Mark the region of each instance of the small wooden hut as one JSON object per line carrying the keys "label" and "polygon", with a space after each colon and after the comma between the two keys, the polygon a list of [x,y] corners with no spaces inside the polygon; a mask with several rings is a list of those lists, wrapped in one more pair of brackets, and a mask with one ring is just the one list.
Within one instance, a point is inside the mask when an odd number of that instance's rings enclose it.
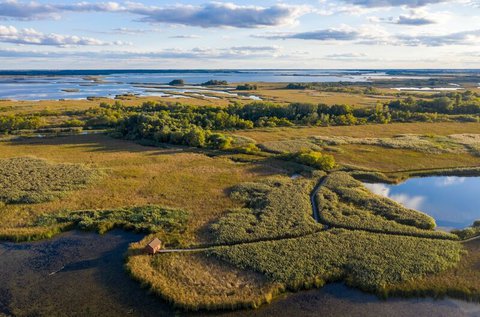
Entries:
{"label": "small wooden hut", "polygon": [[146,245],[145,250],[148,254],[154,254],[162,249],[162,242],[158,238],[154,238],[153,240]]}

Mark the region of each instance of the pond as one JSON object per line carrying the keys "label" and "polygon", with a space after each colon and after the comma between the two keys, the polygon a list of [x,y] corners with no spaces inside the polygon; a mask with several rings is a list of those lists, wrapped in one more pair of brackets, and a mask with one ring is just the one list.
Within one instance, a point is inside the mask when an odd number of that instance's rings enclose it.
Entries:
{"label": "pond", "polygon": [[373,192],[387,197],[400,203],[406,207],[424,212],[433,217],[436,221],[438,228],[443,230],[460,229],[472,225],[474,221],[480,219],[480,201],[479,197],[480,189],[480,177],[435,176],[429,177],[411,178],[402,183],[393,185],[378,183],[367,183],[364,185]]}
{"label": "pond", "polygon": [[338,283],[328,285],[323,288],[285,295],[256,310],[245,310],[233,312],[207,312],[187,313],[176,310],[157,297],[149,293],[129,277],[123,267],[123,257],[129,243],[140,240],[141,235],[116,230],[104,235],[74,231],[65,233],[49,240],[30,243],[20,243],[0,242],[0,314],[19,316],[190,316],[217,316],[232,317],[255,316],[259,317],[276,316],[280,317],[297,316],[436,316],[468,317],[480,316],[480,305],[452,299],[435,300],[431,299],[402,299],[396,298],[381,300],[375,296],[352,289]]}

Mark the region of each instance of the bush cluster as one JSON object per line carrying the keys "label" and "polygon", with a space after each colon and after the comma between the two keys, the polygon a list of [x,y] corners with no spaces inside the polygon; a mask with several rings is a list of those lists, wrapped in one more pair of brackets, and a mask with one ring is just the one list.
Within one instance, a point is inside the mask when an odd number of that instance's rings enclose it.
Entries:
{"label": "bush cluster", "polygon": [[161,232],[182,234],[186,229],[189,214],[182,210],[165,208],[155,205],[143,206],[108,210],[99,210],[67,211],[57,214],[50,214],[39,217],[34,224],[35,226],[46,227],[68,224],[72,224],[80,229],[96,231],[100,233],[104,233],[114,228],[122,228],[139,232],[154,233]]}

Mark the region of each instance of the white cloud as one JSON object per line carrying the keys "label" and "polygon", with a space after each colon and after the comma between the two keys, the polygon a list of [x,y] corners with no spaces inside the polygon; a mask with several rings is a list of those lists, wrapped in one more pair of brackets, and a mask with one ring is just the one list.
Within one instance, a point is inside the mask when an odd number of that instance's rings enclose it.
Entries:
{"label": "white cloud", "polygon": [[200,39],[201,37],[202,36],[191,34],[187,35],[177,35],[171,36],[168,38],[179,39]]}
{"label": "white cloud", "polygon": [[434,183],[439,187],[446,187],[454,185],[458,185],[464,183],[466,179],[464,178],[466,177],[460,177],[449,176],[442,178]]}
{"label": "white cloud", "polygon": [[372,8],[377,7],[395,7],[399,6],[414,7],[420,7],[425,6],[430,4],[434,4],[451,1],[452,0],[344,0],[344,2],[355,5]]}
{"label": "white cloud", "polygon": [[368,183],[364,185],[375,194],[387,197],[399,203],[408,208],[417,210],[421,210],[423,202],[425,201],[425,197],[421,196],[412,196],[405,194],[392,194],[390,189],[387,185],[383,184],[368,184]]}
{"label": "white cloud", "polygon": [[64,12],[123,12],[140,16],[139,20],[144,22],[183,25],[205,27],[224,27],[253,28],[284,25],[296,23],[298,17],[312,10],[306,6],[278,4],[269,7],[238,5],[226,2],[211,2],[201,5],[193,5],[179,4],[171,6],[148,6],[142,3],[126,2],[122,4],[115,2],[103,2],[99,3],[81,2],[69,4],[45,4],[34,2],[21,2],[14,0],[0,0],[0,17],[27,20],[51,18],[59,18]]}
{"label": "white cloud", "polygon": [[274,5],[270,7],[250,6],[240,6],[232,3],[212,2],[207,4],[199,6],[189,5],[180,5],[161,7],[148,7],[140,4],[127,8],[128,12],[143,16],[140,21],[155,23],[162,23],[206,27],[225,27],[252,28],[293,24],[298,17],[306,13],[306,7],[300,6],[293,6],[281,4]]}
{"label": "white cloud", "polygon": [[227,59],[246,59],[262,57],[287,57],[282,52],[281,48],[277,46],[240,46],[239,47],[211,48],[176,49],[172,48],[154,51],[61,51],[49,51],[51,52],[31,50],[31,51],[12,49],[0,50],[0,57],[8,58],[12,57],[35,58],[44,58],[48,59],[57,58],[71,58],[102,59],[116,59],[120,60],[143,59],[210,59],[214,60]]}
{"label": "white cloud", "polygon": [[0,2],[0,17],[28,20],[52,18],[56,19],[60,17],[61,13],[66,12],[89,12],[96,11],[103,12],[107,11],[110,12],[119,11],[124,9],[121,5],[115,2],[93,3],[81,2],[70,4],[44,4],[33,1],[29,2],[22,2],[15,0],[4,0]]}
{"label": "white cloud", "polygon": [[61,46],[59,47],[74,46],[94,46],[117,45],[127,45],[128,43],[119,41],[111,42],[105,42],[94,38],[86,37],[81,37],[73,35],[62,35],[53,33],[47,34],[39,32],[32,28],[18,29],[12,26],[8,26],[0,25],[0,42],[17,44],[28,45]]}

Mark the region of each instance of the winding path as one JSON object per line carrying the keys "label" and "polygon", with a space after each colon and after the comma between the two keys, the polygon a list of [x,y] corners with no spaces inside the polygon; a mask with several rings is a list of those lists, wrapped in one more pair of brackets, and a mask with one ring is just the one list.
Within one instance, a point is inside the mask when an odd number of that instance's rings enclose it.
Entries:
{"label": "winding path", "polygon": [[[226,244],[211,245],[202,247],[195,248],[173,249],[162,249],[156,253],[179,253],[200,252],[207,251],[213,249],[217,247],[227,246],[246,245],[254,243],[270,241],[278,241],[291,239],[301,237],[312,235],[317,233],[317,231],[311,233],[302,235],[296,235],[273,238],[259,239],[251,241]],[[310,200],[312,211],[312,216],[316,222],[323,225],[322,231],[323,230],[329,229],[329,226],[321,223],[320,218],[320,212],[317,205],[316,200],[316,195],[320,189],[324,184],[327,178],[323,176],[321,179],[315,186],[310,194]],[[464,243],[480,239],[480,235],[472,238],[464,240],[459,240],[459,242]],[[375,233],[384,233],[386,232],[371,231],[367,230],[355,229],[357,230],[370,232]],[[412,236],[409,234],[390,233],[395,235]],[[349,230],[353,230],[350,228],[343,228]]]}

